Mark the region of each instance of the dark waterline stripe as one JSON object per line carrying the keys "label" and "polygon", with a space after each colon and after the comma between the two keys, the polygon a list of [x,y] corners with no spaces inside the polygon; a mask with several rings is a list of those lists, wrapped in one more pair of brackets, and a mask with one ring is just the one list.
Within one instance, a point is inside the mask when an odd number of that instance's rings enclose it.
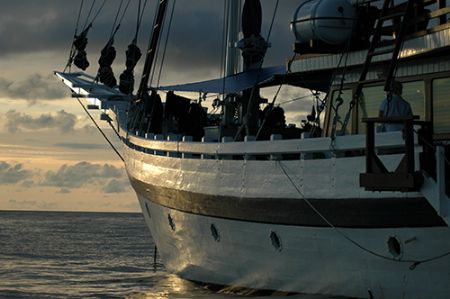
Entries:
{"label": "dark waterline stripe", "polygon": [[[151,185],[130,177],[131,184],[138,193],[150,201],[165,207],[192,214],[243,221],[274,224],[314,227],[328,227],[329,225],[308,206],[306,202],[301,199],[273,198],[244,198],[196,193]],[[322,214],[336,227],[356,228],[390,228],[413,227],[432,227],[447,226],[424,197],[415,198],[388,198],[324,199],[309,199],[316,209]]]}

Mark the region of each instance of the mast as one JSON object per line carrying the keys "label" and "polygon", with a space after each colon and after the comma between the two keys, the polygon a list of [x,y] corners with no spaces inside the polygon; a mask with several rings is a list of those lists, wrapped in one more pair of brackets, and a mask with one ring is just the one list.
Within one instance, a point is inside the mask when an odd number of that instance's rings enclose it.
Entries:
{"label": "mast", "polygon": [[151,37],[146,55],[146,59],[144,65],[142,77],[137,94],[137,99],[141,99],[143,94],[148,87],[149,80],[150,74],[153,64],[157,49],[157,47],[166,11],[168,0],[159,0],[159,2],[156,16]]}
{"label": "mast", "polygon": [[[239,57],[237,51],[236,44],[239,37],[239,25],[240,13],[239,0],[227,0],[227,12],[228,20],[226,48],[225,76],[230,76],[237,73]],[[233,131],[235,111],[235,95],[226,95],[224,100],[222,124],[221,125],[221,136],[230,136],[234,134]]]}
{"label": "mast", "polygon": [[236,44],[238,40],[239,30],[239,0],[227,0],[228,2],[227,6],[228,8],[229,23],[227,35],[227,44],[226,67],[226,77],[237,73],[238,61],[238,57],[237,53]]}
{"label": "mast", "polygon": [[[153,25],[153,28],[147,51],[141,79],[135,99],[131,101],[131,104],[129,110],[129,117],[127,127],[130,131],[140,130],[144,120],[147,119],[148,123],[146,126],[144,123],[144,127],[149,127],[152,121],[152,119],[155,113],[156,106],[156,99],[146,96],[151,72],[154,62],[155,57],[166,10],[168,0],[159,0],[156,14]],[[146,110],[146,106],[152,107]]]}
{"label": "mast", "polygon": [[[254,69],[261,69],[263,61],[268,45],[266,40],[261,36],[262,14],[262,10],[260,0],[245,0],[242,15],[242,23],[243,39],[239,43],[239,47],[242,52],[243,64],[243,70],[246,71]],[[259,108],[261,101],[259,89],[256,85],[250,89],[244,90],[242,94],[241,117],[241,122],[245,127],[245,135],[256,135],[258,130]]]}

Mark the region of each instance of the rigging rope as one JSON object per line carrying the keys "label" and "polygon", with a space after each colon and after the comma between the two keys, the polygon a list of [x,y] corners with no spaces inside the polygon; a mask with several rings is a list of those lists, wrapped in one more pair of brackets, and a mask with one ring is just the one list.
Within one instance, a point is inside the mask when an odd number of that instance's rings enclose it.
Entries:
{"label": "rigging rope", "polygon": [[142,20],[146,5],[147,5],[147,0],[145,0],[143,5],[142,8],[142,12],[141,9],[141,0],[139,0],[138,8],[137,21],[136,30],[134,40],[137,41],[139,30],[140,32],[140,28]]}
{"label": "rigging rope", "polygon": [[64,73],[69,67],[69,71],[70,71],[74,53],[75,49],[74,45],[74,41],[77,35],[78,31],[79,23],[83,6],[84,2],[84,0],[81,0],[79,9],[76,22],[73,38],[71,48],[69,53],[69,57],[66,65],[63,71]]}
{"label": "rigging rope", "polygon": [[300,100],[304,99],[305,98],[313,96],[314,98],[315,94],[306,94],[308,95],[304,95],[300,97],[299,97],[289,100],[279,103],[278,105],[282,105],[286,104]]}
{"label": "rigging rope", "polygon": [[84,31],[86,28],[88,24],[89,18],[91,14],[96,1],[97,0],[93,0],[90,7],[88,14],[85,20],[85,23],[84,23],[82,31]]}
{"label": "rigging rope", "polygon": [[124,162],[124,158],[123,157],[112,143],[103,131],[99,126],[95,120],[86,108],[78,97],[77,96],[77,100],[80,104],[85,112],[94,124],[98,130],[109,144],[111,147],[122,161]]}
{"label": "rigging rope", "polygon": [[137,39],[140,28],[140,26],[144,12],[148,0],[145,0],[144,4],[141,11],[141,0],[139,0],[138,5],[137,17],[136,24],[136,30],[134,38],[128,46],[126,53],[126,69],[122,73],[119,78],[120,79],[119,88],[120,91],[126,94],[132,94],[134,87],[135,80],[134,79],[134,69],[137,63],[143,54],[137,45]]}
{"label": "rigging rope", "polygon": [[[161,40],[165,25],[166,14],[164,14],[163,19],[161,23],[161,27],[160,32],[158,39],[157,45],[155,50],[155,54],[154,61],[149,80],[149,86],[152,86],[153,79],[156,71],[156,67],[158,60],[160,51],[159,50],[159,49],[161,45],[159,41]],[[156,22],[156,18],[155,16],[154,22]],[[156,9],[156,13],[157,15],[157,11]],[[169,0],[166,1],[169,2]],[[154,28],[155,24],[153,27]]]}
{"label": "rigging rope", "polygon": [[229,27],[228,20],[228,13],[227,5],[228,1],[224,0],[223,22],[222,33],[221,55],[220,76],[224,77],[223,78],[222,87],[222,100],[225,100],[225,90],[226,70],[226,56],[228,52],[228,47],[226,47],[227,37],[228,25]]}
{"label": "rigging rope", "polygon": [[[93,23],[96,19],[100,13],[104,6],[106,2],[106,0],[103,0],[103,1],[99,8],[98,8],[96,13],[92,19],[89,23],[89,26],[92,26]],[[94,0],[93,3],[94,4],[96,0]],[[86,27],[83,28],[83,29],[84,30]],[[86,22],[88,19],[87,17]],[[91,9],[92,11],[92,6]]]}
{"label": "rigging rope", "polygon": [[69,59],[64,71],[68,68],[70,69],[72,62],[78,67],[84,71],[89,65],[89,61],[87,59],[87,55],[85,49],[87,45],[88,41],[87,36],[89,29],[92,27],[93,23],[100,13],[104,6],[107,0],[103,0],[103,2],[98,9],[96,13],[90,22],[89,21],[92,12],[95,5],[96,0],[93,0],[81,32],[79,35],[77,35],[80,17],[82,12],[84,1],[82,0],[79,11],[75,30],[75,34],[73,40]]}
{"label": "rigging rope", "polygon": [[382,259],[400,263],[410,263],[410,270],[414,270],[419,264],[421,264],[432,261],[437,260],[446,256],[450,255],[450,251],[445,252],[441,254],[428,258],[420,260],[408,259],[396,259],[376,252],[372,250],[367,248],[351,238],[345,233],[340,229],[334,225],[313,205],[304,195],[294,182],[290,176],[287,172],[280,160],[276,160],[282,171],[301,198],[328,226],[334,230],[345,239],[352,244],[365,252]]}
{"label": "rigging rope", "polygon": [[[128,0],[128,1],[123,11],[118,23],[116,24],[117,19],[123,3],[123,0],[121,0],[121,2],[115,18],[110,36],[110,40],[112,40],[119,29],[130,4],[131,0]],[[115,30],[114,28],[115,26]]]}
{"label": "rigging rope", "polygon": [[161,61],[160,66],[156,87],[159,87],[162,71],[165,59],[166,52],[169,38],[171,29],[172,22],[174,14],[176,2],[176,0],[173,0],[172,10],[171,13],[167,30],[165,42],[163,50],[163,53]]}
{"label": "rigging rope", "polygon": [[[114,38],[120,27],[129,6],[131,0],[129,0],[122,12],[122,8],[124,1],[125,0],[121,0],[112,26],[111,33],[109,39],[107,43],[104,47],[101,52],[101,56],[98,61],[99,67],[97,77],[101,83],[111,88],[117,85],[117,81],[111,66],[114,61],[116,57],[116,51],[113,45],[114,43]],[[119,18],[121,11],[123,15]]]}

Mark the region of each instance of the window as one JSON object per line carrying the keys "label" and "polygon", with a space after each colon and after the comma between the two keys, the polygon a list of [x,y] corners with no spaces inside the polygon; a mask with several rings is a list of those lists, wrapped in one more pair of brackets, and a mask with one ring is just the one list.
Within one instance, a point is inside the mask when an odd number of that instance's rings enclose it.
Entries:
{"label": "window", "polygon": [[[379,114],[379,110],[381,102],[386,96],[384,90],[384,85],[379,85],[381,86],[366,87],[362,89],[362,96],[359,103],[359,111],[358,115],[359,125],[359,133],[363,135],[366,131],[366,127],[364,123],[362,123],[362,118],[369,117],[377,117]],[[402,97],[410,103],[414,115],[418,115],[421,120],[425,120],[425,85],[423,81],[415,81],[411,82],[407,82],[403,83],[403,90]]]}
{"label": "window", "polygon": [[403,92],[402,97],[410,103],[412,109],[413,115],[418,115],[422,121],[425,120],[425,85],[423,81],[415,81],[413,82],[409,82],[403,83]]}
{"label": "window", "polygon": [[359,105],[358,117],[359,121],[358,130],[360,134],[366,134],[366,125],[362,121],[363,118],[372,117],[378,117],[379,113],[379,109],[381,102],[385,97],[384,86],[376,86],[372,87],[366,87],[362,89],[362,97],[360,98]]}
{"label": "window", "polygon": [[433,92],[433,120],[434,132],[438,134],[441,133],[450,133],[450,104],[449,100],[450,96],[450,78],[445,78],[441,79],[437,79],[433,80],[432,88]]}
{"label": "window", "polygon": [[[340,96],[343,100],[343,104],[339,106],[337,115],[336,116],[336,135],[341,135],[341,131],[344,120],[349,108],[349,104],[352,99],[352,90],[348,89],[342,91]],[[332,129],[335,116],[334,108],[336,108],[336,100],[339,96],[339,90],[335,90],[332,95],[331,107],[331,111],[329,121],[328,132],[327,136],[331,136]],[[346,134],[350,133],[352,128],[351,117],[347,126]]]}

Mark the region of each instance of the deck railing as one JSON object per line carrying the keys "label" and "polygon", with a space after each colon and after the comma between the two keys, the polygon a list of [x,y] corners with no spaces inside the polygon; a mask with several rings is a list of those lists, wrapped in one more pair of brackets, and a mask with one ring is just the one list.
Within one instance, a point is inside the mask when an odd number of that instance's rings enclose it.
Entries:
{"label": "deck railing", "polygon": [[[313,159],[352,156],[365,156],[366,140],[366,135],[358,135],[338,136],[334,141],[329,137],[293,139],[282,140],[280,135],[272,135],[271,140],[255,141],[254,136],[246,136],[244,141],[230,142],[230,137],[223,137],[220,142],[213,142],[203,138],[201,142],[192,141],[192,137],[172,134],[165,135],[161,134],[148,134],[141,132],[129,132],[123,127],[116,125],[126,123],[123,119],[119,121],[120,112],[116,110],[119,116],[113,114],[111,118],[117,123],[114,127],[119,128],[118,133],[124,143],[129,147],[148,154],[171,157],[205,159],[245,159],[250,160],[261,157],[273,160],[286,159]],[[404,147],[404,143],[401,132],[390,132],[376,135],[377,143],[377,148],[383,149]],[[417,136],[413,142],[417,145]]]}

